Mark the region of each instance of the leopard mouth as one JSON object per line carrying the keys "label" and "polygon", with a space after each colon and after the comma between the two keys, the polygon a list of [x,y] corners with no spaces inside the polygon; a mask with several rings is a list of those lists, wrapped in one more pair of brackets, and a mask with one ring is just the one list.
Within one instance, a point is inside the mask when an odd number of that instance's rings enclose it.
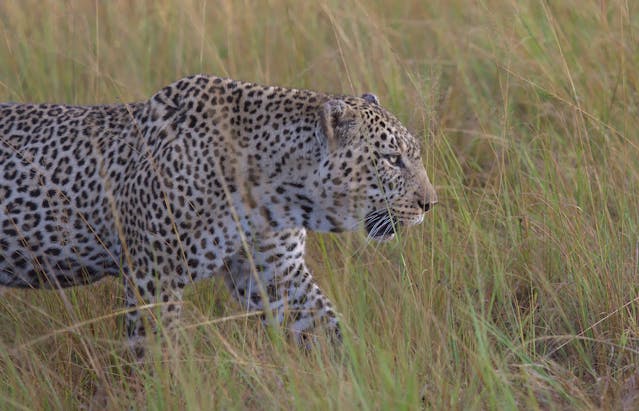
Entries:
{"label": "leopard mouth", "polygon": [[402,222],[389,210],[385,209],[381,209],[367,213],[365,220],[365,228],[369,239],[371,239],[382,242],[391,240],[395,236],[396,232]]}

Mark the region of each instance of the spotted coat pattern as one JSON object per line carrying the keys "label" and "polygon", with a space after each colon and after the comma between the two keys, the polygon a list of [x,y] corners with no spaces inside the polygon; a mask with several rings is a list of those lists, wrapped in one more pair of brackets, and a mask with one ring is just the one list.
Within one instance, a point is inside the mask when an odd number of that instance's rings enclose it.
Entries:
{"label": "spotted coat pattern", "polygon": [[312,91],[264,86],[210,76],[198,75],[178,80],[142,103],[95,106],[74,106],[43,104],[0,104],[0,284],[7,286],[58,288],[90,283],[108,275],[123,275],[128,308],[127,331],[132,342],[146,334],[139,305],[151,302],[160,302],[162,323],[170,327],[179,315],[183,289],[188,283],[216,275],[223,276],[237,300],[247,310],[271,310],[273,320],[286,325],[298,342],[307,339],[320,325],[339,338],[339,324],[331,302],[320,291],[304,261],[306,230],[333,232],[352,230],[363,225],[372,239],[386,240],[394,235],[396,226],[417,224],[437,199],[422,163],[418,141],[370,93],[360,97],[334,96]]}

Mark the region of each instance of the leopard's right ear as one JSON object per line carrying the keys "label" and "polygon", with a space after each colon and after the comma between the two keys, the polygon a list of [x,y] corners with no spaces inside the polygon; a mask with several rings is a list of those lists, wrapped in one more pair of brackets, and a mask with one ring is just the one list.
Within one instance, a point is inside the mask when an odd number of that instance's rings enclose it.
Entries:
{"label": "leopard's right ear", "polygon": [[360,97],[369,103],[372,104],[379,106],[380,106],[380,103],[378,98],[375,94],[369,93],[365,93]]}
{"label": "leopard's right ear", "polygon": [[332,99],[325,102],[320,109],[320,122],[321,130],[327,141],[327,145],[331,151],[332,150],[339,146],[343,130],[343,126],[352,121],[353,117],[352,110],[343,100],[337,99]]}

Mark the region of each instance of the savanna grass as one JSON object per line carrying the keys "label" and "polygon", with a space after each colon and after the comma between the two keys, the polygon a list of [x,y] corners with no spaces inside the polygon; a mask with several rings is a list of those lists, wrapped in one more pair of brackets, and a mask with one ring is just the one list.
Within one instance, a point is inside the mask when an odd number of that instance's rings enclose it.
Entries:
{"label": "savanna grass", "polygon": [[153,1],[65,2],[61,1],[0,1],[0,101],[87,103],[139,101],[179,77],[202,72],[264,83],[350,94],[372,91],[423,140],[424,160],[441,200],[422,225],[406,231],[392,244],[367,244],[363,235],[312,235],[308,252],[316,277],[343,315],[345,343],[341,354],[324,347],[307,356],[233,305],[220,281],[204,282],[190,288],[178,343],[151,351],[151,364],[131,378],[123,346],[121,288],[117,280],[63,292],[2,290],[0,305],[0,409],[74,409],[86,407],[169,409],[490,409],[632,409],[639,406],[639,216],[638,9],[629,1],[395,1]]}

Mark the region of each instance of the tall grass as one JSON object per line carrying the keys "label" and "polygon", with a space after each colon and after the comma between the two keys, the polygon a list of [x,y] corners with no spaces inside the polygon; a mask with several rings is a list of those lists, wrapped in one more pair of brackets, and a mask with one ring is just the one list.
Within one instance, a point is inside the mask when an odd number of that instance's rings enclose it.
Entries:
{"label": "tall grass", "polygon": [[391,245],[364,244],[363,235],[312,235],[308,258],[319,282],[342,313],[346,339],[343,358],[322,349],[309,356],[273,337],[232,303],[221,282],[202,282],[189,289],[179,345],[150,355],[155,365],[132,380],[127,376],[120,316],[121,288],[116,280],[64,292],[3,290],[0,302],[0,409],[75,409],[85,407],[172,409],[448,409],[632,409],[639,406],[639,137],[639,71],[639,12],[630,1],[419,1],[218,1],[74,2],[0,1],[0,101],[62,102],[80,104],[141,100],[178,77],[203,72],[264,83],[350,94],[372,91],[423,140],[425,164],[441,200],[422,226],[407,231]]}

